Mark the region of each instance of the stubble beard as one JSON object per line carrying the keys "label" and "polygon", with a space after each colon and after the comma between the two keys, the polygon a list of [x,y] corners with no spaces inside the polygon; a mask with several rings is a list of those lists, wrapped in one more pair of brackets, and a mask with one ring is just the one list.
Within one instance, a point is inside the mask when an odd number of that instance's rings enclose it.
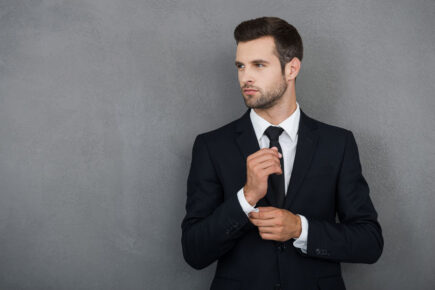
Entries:
{"label": "stubble beard", "polygon": [[249,95],[245,96],[243,93],[243,86],[242,90],[242,94],[244,99],[245,104],[248,108],[259,109],[266,109],[274,106],[282,97],[288,86],[283,77],[282,83],[281,81],[276,87],[271,90],[264,92],[261,89],[257,88],[259,96],[255,99],[254,95]]}

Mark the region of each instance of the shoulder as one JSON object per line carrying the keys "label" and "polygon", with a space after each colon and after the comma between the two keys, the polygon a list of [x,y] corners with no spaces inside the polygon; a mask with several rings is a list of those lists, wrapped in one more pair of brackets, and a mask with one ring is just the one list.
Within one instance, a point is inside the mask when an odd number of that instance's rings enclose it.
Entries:
{"label": "shoulder", "polygon": [[350,133],[351,131],[345,128],[335,125],[330,124],[319,120],[307,115],[307,114],[302,111],[301,112],[301,122],[304,123],[308,124],[310,127],[318,129],[320,132],[327,133],[335,135],[345,135]]}
{"label": "shoulder", "polygon": [[312,136],[310,133],[305,135],[317,142],[317,149],[319,153],[323,156],[329,156],[337,161],[343,159],[347,152],[353,156],[358,156],[358,151],[356,141],[352,131],[342,127],[330,124],[312,118],[304,123],[311,125],[312,132],[311,130]]}
{"label": "shoulder", "polygon": [[315,120],[319,129],[319,131],[320,133],[330,135],[331,137],[334,136],[340,137],[345,136],[352,133],[351,132],[351,131],[345,128],[338,126]]}
{"label": "shoulder", "polygon": [[349,130],[343,127],[327,123],[313,118],[308,116],[304,113],[301,113],[301,119],[302,123],[304,123],[309,127],[313,129],[314,131],[320,138],[329,143],[338,143],[342,144],[346,142],[347,138],[353,138],[353,133]]}

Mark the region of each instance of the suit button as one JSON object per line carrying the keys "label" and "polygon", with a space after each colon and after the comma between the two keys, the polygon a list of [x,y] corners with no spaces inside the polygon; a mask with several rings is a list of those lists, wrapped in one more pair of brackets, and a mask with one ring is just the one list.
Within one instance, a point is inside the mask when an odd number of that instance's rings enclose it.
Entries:
{"label": "suit button", "polygon": [[276,285],[275,283],[274,290],[281,290],[281,286],[278,282]]}
{"label": "suit button", "polygon": [[318,247],[315,251],[316,254],[319,255],[320,255],[321,251]]}

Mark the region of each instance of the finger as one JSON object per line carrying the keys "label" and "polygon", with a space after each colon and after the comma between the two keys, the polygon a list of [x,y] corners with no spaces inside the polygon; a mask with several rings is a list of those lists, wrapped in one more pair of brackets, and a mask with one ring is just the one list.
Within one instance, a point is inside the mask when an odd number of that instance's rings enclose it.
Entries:
{"label": "finger", "polygon": [[283,156],[282,155],[279,151],[279,149],[275,146],[271,148],[269,148],[277,152],[279,157]]}
{"label": "finger", "polygon": [[249,219],[255,226],[260,227],[272,227],[276,226],[276,220],[274,219],[261,219],[251,218]]}
{"label": "finger", "polygon": [[258,213],[258,218],[265,219],[270,219],[277,218],[279,215],[280,217],[280,209],[275,208],[263,209],[265,208],[261,209],[260,209]]}
{"label": "finger", "polygon": [[265,169],[271,166],[274,166],[281,167],[279,160],[274,159],[271,159],[264,161],[253,166],[255,167],[252,168],[257,169]]}
{"label": "finger", "polygon": [[248,214],[249,218],[256,219],[265,219],[264,215],[265,215],[266,212],[261,212],[257,211],[259,212],[251,212]]}
{"label": "finger", "polygon": [[259,233],[265,233],[278,235],[279,231],[280,230],[276,227],[258,227]]}
{"label": "finger", "polygon": [[275,174],[282,175],[282,169],[280,165],[273,165],[275,166],[270,166],[264,169],[263,168],[262,174],[264,174],[264,176],[268,176],[272,174]]}
{"label": "finger", "polygon": [[264,209],[257,212],[253,212],[249,213],[249,217],[255,219],[271,219],[275,218],[275,213],[276,209],[274,210],[270,209],[266,209],[262,208]]}
{"label": "finger", "polygon": [[260,233],[261,238],[265,240],[277,240],[278,238],[278,236],[274,234],[268,233]]}
{"label": "finger", "polygon": [[250,161],[258,158],[263,156],[264,155],[276,156],[279,158],[280,154],[282,157],[282,154],[278,152],[279,151],[274,149],[268,148],[264,148],[248,156],[247,160]]}
{"label": "finger", "polygon": [[258,210],[262,212],[273,211],[278,210],[278,208],[271,206],[268,206],[264,207],[257,207]]}
{"label": "finger", "polygon": [[246,163],[251,167],[254,168],[260,166],[260,168],[264,168],[266,167],[265,164],[267,164],[271,162],[274,162],[275,164],[280,166],[281,164],[280,160],[278,157],[271,154],[266,154],[252,160]]}
{"label": "finger", "polygon": [[274,146],[269,149],[271,149],[275,151],[279,152],[279,151],[278,147]]}
{"label": "finger", "polygon": [[272,234],[276,235],[276,234],[275,230],[271,227],[258,227],[258,233],[263,234]]}

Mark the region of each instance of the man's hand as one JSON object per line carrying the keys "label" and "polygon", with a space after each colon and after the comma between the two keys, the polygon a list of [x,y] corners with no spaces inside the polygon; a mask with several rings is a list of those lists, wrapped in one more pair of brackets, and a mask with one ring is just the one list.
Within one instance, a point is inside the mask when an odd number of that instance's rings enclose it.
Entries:
{"label": "man's hand", "polygon": [[264,148],[252,154],[247,157],[247,181],[244,187],[244,194],[247,201],[249,203],[253,206],[261,199],[266,195],[267,191],[268,182],[268,178],[270,174],[282,174],[280,159],[282,155],[278,150],[276,146],[271,148]]}
{"label": "man's hand", "polygon": [[287,210],[273,207],[258,207],[259,212],[253,212],[249,213],[249,219],[252,223],[258,227],[260,236],[266,240],[273,240],[283,242],[293,238],[297,239],[300,235],[302,230],[301,222],[301,218]]}

